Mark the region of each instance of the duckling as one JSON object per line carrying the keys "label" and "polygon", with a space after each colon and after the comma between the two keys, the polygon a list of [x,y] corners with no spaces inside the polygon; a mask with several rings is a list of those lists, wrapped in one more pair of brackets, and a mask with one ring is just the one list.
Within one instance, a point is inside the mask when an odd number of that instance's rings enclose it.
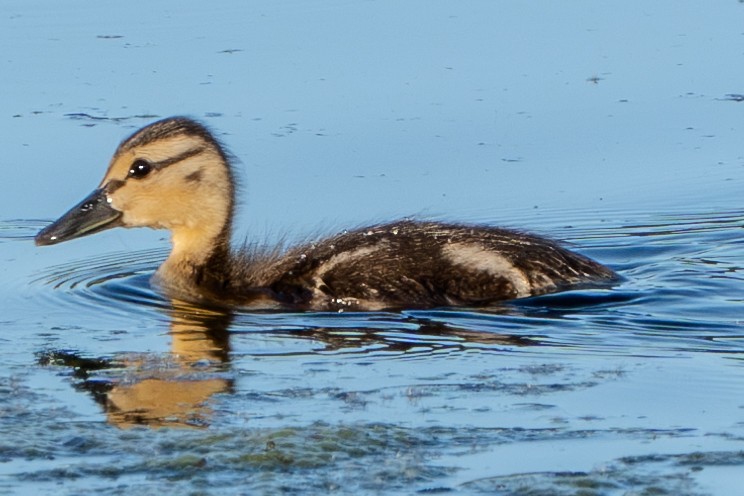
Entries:
{"label": "duckling", "polygon": [[153,276],[153,283],[170,297],[223,306],[323,311],[402,309],[453,306],[487,306],[503,300],[528,297],[586,285],[611,283],[617,277],[612,270],[588,258],[568,250],[553,241],[527,233],[492,227],[425,221],[402,220],[353,230],[288,249],[262,250],[247,244],[239,249],[231,249],[232,221],[236,197],[233,173],[226,149],[203,124],[183,116],[159,120],[133,133],[119,145],[98,188],[34,238],[37,245],[50,245],[118,226],[160,228],[170,230],[172,251]]}

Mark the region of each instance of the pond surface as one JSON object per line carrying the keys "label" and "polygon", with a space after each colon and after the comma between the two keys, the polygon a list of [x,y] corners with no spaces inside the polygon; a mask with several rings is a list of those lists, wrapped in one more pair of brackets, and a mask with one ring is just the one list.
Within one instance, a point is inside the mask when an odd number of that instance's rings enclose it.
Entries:
{"label": "pond surface", "polygon": [[[166,1],[146,7],[116,2],[6,2],[0,18],[2,166],[7,176],[0,184],[0,302],[0,494],[532,494],[736,494],[744,473],[744,210],[740,195],[744,185],[744,22],[744,4],[737,1],[579,2],[348,1],[223,2],[215,6]],[[212,126],[237,157],[243,195],[239,238],[291,240],[407,215],[523,228],[555,238],[615,269],[624,279],[614,288],[574,291],[505,303],[500,308],[361,313],[220,313],[169,302],[149,286],[149,278],[169,251],[165,232],[115,230],[52,247],[35,248],[33,235],[96,186],[118,141],[145,123],[173,114],[193,115]]]}

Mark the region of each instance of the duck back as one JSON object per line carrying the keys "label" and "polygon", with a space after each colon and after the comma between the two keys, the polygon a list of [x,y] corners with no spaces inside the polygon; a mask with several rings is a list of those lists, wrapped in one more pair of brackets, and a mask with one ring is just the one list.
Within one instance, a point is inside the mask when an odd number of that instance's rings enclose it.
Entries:
{"label": "duck back", "polygon": [[617,277],[611,270],[583,256],[565,249],[552,240],[521,232],[498,228],[429,222],[405,221],[374,226],[342,233],[314,243],[307,243],[283,253],[244,252],[225,290],[230,295],[241,295],[249,302],[259,294],[285,306],[322,311],[421,308],[441,306],[483,306],[503,300],[539,295],[581,285],[608,283]]}

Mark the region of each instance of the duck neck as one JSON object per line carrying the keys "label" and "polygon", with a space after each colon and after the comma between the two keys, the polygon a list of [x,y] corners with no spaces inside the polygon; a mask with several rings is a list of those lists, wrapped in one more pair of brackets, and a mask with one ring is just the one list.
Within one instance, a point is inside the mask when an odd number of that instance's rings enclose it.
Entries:
{"label": "duck neck", "polygon": [[170,255],[158,270],[155,276],[156,282],[169,291],[198,298],[219,296],[220,292],[230,284],[229,270],[231,227],[228,220],[218,231],[213,225],[211,229],[182,227],[172,230],[172,249]]}

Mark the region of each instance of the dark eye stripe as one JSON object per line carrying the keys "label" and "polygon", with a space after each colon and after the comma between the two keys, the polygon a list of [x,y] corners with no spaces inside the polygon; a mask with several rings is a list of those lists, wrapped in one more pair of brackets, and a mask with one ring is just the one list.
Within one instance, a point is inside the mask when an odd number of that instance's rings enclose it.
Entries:
{"label": "dark eye stripe", "polygon": [[107,194],[110,194],[125,185],[125,181],[113,179],[114,180],[109,181],[104,187],[105,190]]}
{"label": "dark eye stripe", "polygon": [[193,148],[195,149],[188,150],[179,155],[163,160],[154,164],[157,169],[161,169],[176,163],[192,157],[198,155],[206,150],[203,148]]}
{"label": "dark eye stripe", "polygon": [[138,159],[133,162],[129,169],[128,176],[135,179],[141,179],[149,175],[152,170],[159,170],[199,154],[206,150],[203,148],[196,148],[194,149],[188,150],[179,155],[162,160],[158,162],[152,162],[142,159]]}

